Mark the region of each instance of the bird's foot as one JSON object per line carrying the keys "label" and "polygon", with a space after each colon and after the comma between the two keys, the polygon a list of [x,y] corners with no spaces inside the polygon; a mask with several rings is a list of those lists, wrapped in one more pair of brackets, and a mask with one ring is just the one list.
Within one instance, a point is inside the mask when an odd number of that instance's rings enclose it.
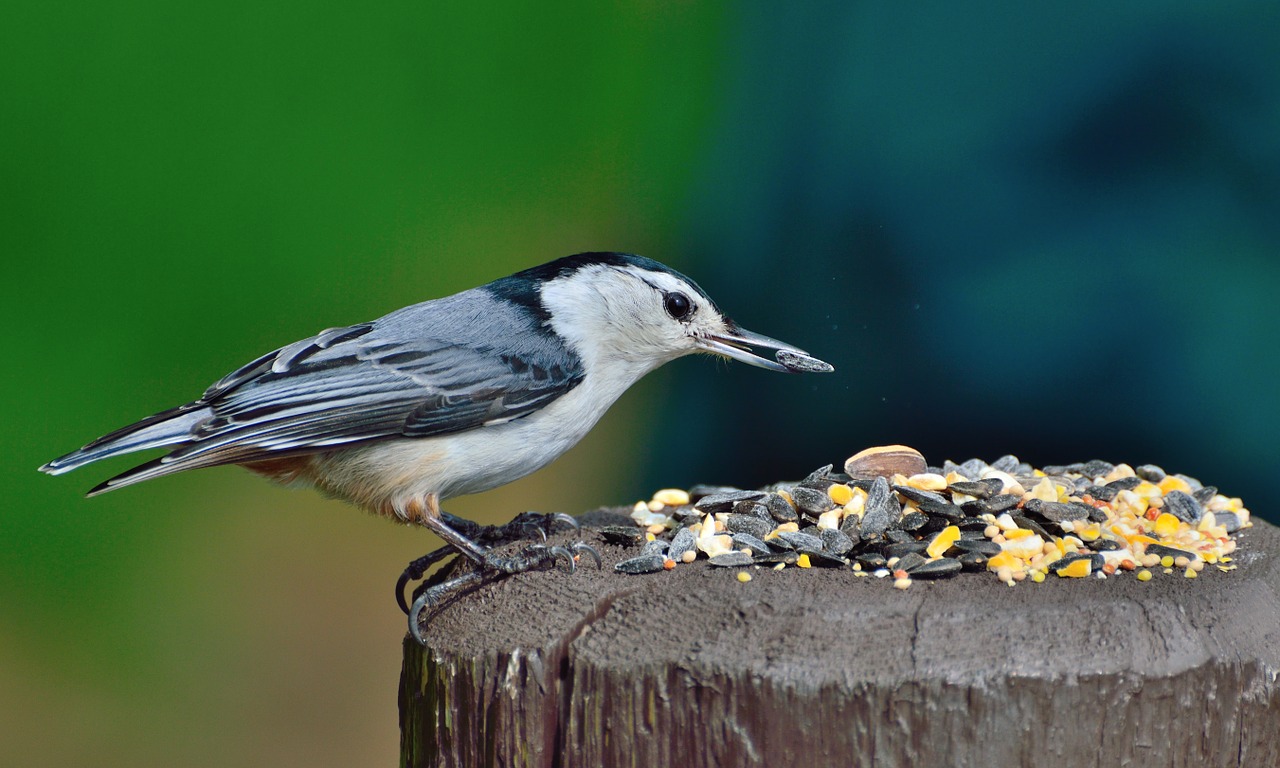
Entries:
{"label": "bird's foot", "polygon": [[550,534],[558,530],[580,530],[581,526],[575,517],[562,513],[542,513],[527,511],[519,514],[507,524],[493,528],[492,538],[485,537],[486,543],[497,544],[538,536],[544,543]]}
{"label": "bird's foot", "polygon": [[[440,515],[444,523],[465,538],[475,543],[492,547],[536,536],[545,542],[549,534],[559,529],[581,529],[578,520],[564,513],[523,512],[502,526],[482,526],[442,511]],[[461,552],[472,555],[463,548],[447,545],[412,561],[405,567],[395,586],[396,600],[402,612],[409,614],[409,602],[406,598],[405,590],[409,583],[422,580],[429,569],[449,555]],[[499,565],[495,556],[495,564],[489,566],[493,569],[507,574],[531,569],[518,567],[513,563],[503,562]],[[582,542],[573,545],[574,552],[581,553],[584,546],[599,564],[599,554]],[[553,552],[553,558],[565,558],[572,563],[574,553],[565,554],[565,547],[559,547],[560,552]],[[414,590],[414,599],[423,591],[425,585]],[[535,560],[545,560],[545,552]],[[485,565],[481,554],[480,565]]]}
{"label": "bird's foot", "polygon": [[409,633],[420,646],[426,646],[424,613],[438,605],[450,596],[469,587],[477,586],[488,580],[495,580],[501,576],[479,570],[474,570],[439,583],[420,586],[415,592],[415,600],[407,610]]}
{"label": "bird's foot", "polygon": [[511,557],[499,556],[491,550],[486,551],[480,563],[482,567],[508,575],[548,567],[553,567],[558,560],[563,560],[572,574],[576,569],[578,560],[582,554],[589,554],[596,562],[598,568],[602,563],[599,553],[593,548],[581,540],[569,546],[548,546],[544,544],[531,545],[518,555]]}

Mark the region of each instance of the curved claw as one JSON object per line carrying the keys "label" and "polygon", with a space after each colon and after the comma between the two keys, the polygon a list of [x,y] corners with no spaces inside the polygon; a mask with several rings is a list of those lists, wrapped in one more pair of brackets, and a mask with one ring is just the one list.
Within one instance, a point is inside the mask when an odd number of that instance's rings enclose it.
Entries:
{"label": "curved claw", "polygon": [[426,646],[426,637],[422,632],[421,624],[419,617],[430,601],[431,597],[430,590],[426,590],[414,600],[411,608],[406,611],[408,615],[408,625],[409,633],[420,646]]}
{"label": "curved claw", "polygon": [[551,522],[562,522],[567,524],[575,530],[580,530],[581,526],[578,520],[572,516],[564,513],[556,513],[551,516]]}
{"label": "curved claw", "polygon": [[416,598],[408,612],[408,630],[413,639],[421,645],[426,646],[426,639],[422,626],[422,617],[425,611],[441,602],[449,596],[471,588],[484,582],[488,578],[482,571],[470,571],[447,581],[427,588]]}
{"label": "curved claw", "polygon": [[405,615],[410,615],[410,608],[405,598],[404,593],[405,588],[413,578],[410,573],[410,569],[405,569],[397,580],[395,587],[395,594],[397,603],[399,607]]}
{"label": "curved claw", "polygon": [[397,604],[404,613],[408,614],[410,610],[404,595],[405,589],[409,582],[421,579],[429,568],[437,562],[455,551],[450,546],[445,546],[412,561],[406,566],[396,583],[395,589]]}
{"label": "curved claw", "polygon": [[542,542],[547,542],[547,534],[545,528],[541,523],[533,521],[524,521],[519,524],[522,529],[535,531],[541,538]]}
{"label": "curved claw", "polygon": [[602,559],[597,550],[584,542],[579,541],[572,545],[572,551],[576,554],[588,554],[593,558],[598,568],[603,567]]}
{"label": "curved claw", "polygon": [[573,554],[568,548],[562,546],[550,547],[550,554],[554,557],[563,557],[569,565],[569,569],[571,573],[576,571],[576,561]]}
{"label": "curved claw", "polygon": [[535,549],[542,551],[543,557],[549,558],[553,565],[557,559],[564,559],[568,564],[570,573],[576,571],[576,562],[573,554],[568,548],[561,546],[544,547],[540,546]]}

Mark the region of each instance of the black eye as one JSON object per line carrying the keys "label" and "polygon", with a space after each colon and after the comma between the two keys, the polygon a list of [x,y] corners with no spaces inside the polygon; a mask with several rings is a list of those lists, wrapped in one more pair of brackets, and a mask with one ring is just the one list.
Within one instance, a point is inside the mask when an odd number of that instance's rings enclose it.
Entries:
{"label": "black eye", "polygon": [[692,311],[692,305],[688,297],[679,292],[673,292],[665,294],[664,303],[665,309],[670,316],[677,320],[682,321],[688,318]]}

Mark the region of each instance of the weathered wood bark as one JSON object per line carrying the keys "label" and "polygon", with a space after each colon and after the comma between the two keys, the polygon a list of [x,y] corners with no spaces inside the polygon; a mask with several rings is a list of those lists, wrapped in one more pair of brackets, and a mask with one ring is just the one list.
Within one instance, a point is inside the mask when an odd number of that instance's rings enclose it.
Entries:
{"label": "weathered wood bark", "polygon": [[823,569],[754,570],[750,583],[737,582],[732,569],[712,569],[704,561],[648,576],[618,576],[611,566],[630,552],[600,544],[606,567],[524,574],[483,588],[444,607],[431,618],[425,650],[406,638],[401,694],[403,764],[410,766],[820,766],[1041,765],[1280,766],[1280,530],[1259,521],[1242,538],[1236,572],[1222,573],[1211,567],[1194,580],[1162,573],[1145,585],[1130,576],[1005,586],[990,575],[968,574],[899,591],[883,580]]}

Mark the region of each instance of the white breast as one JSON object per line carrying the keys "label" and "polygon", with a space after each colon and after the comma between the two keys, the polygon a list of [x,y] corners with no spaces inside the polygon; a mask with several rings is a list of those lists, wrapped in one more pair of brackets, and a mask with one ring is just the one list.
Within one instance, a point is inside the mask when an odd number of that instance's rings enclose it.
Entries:
{"label": "white breast", "polygon": [[442,499],[482,492],[519,479],[549,464],[582,439],[629,385],[642,376],[629,371],[626,376],[587,377],[581,384],[543,409],[519,420],[440,437],[387,439],[366,445],[313,455],[305,480],[327,492],[379,513],[400,515],[405,503],[433,493]]}

